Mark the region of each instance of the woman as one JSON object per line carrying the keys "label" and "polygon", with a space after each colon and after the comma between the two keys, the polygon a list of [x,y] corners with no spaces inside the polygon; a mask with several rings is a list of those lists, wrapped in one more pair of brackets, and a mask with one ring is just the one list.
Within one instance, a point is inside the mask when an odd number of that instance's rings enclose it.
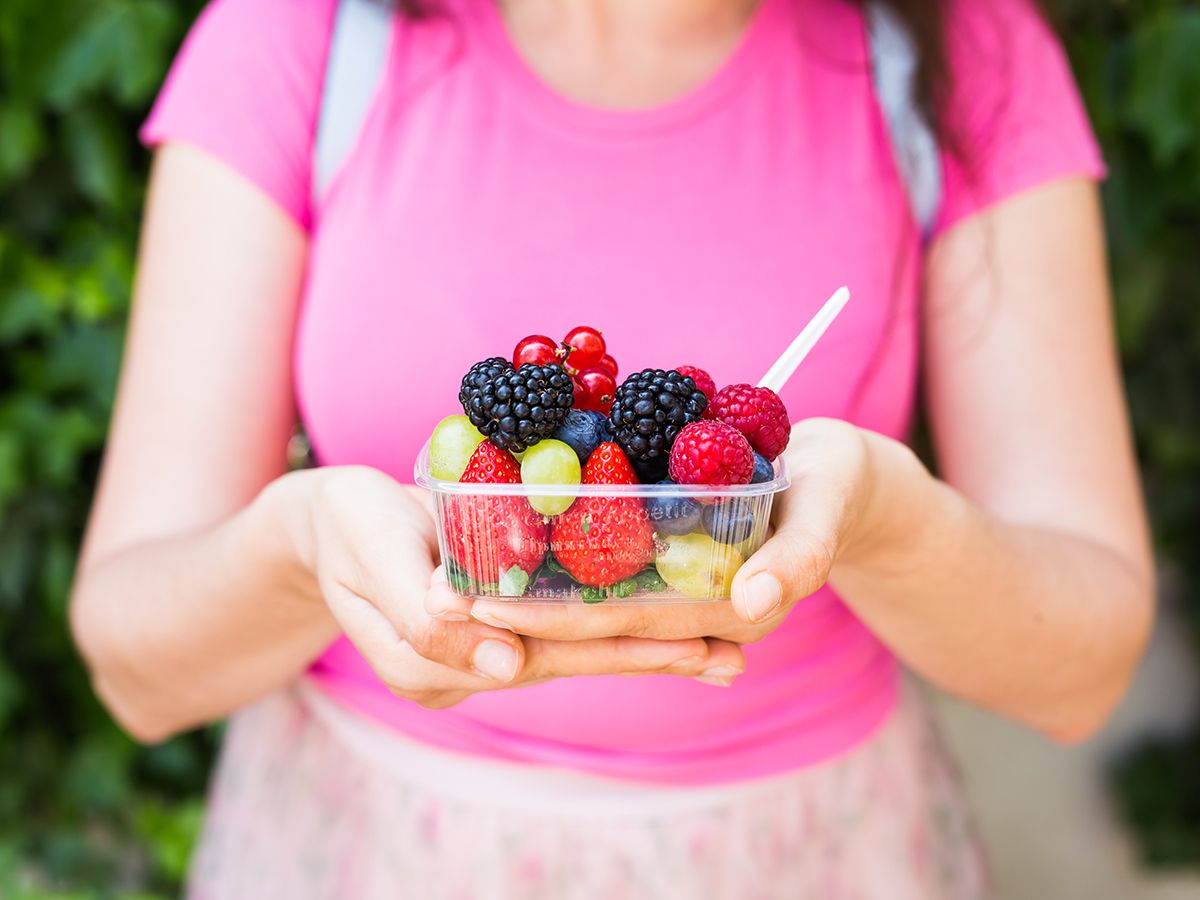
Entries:
{"label": "woman", "polygon": [[[1029,0],[890,3],[921,47],[918,94],[941,143],[942,202],[924,237],[913,217],[874,90],[864,8],[847,0],[451,0],[396,12],[383,75],[358,138],[332,184],[312,198],[312,151],[335,0],[215,0],[188,40],[143,136],[156,149],[128,350],[105,467],[72,605],[74,631],[101,697],[132,735],[149,742],[235,712],[190,883],[194,897],[975,897],[986,891],[979,856],[949,767],[913,692],[898,686],[901,663],[946,690],[1070,743],[1095,732],[1123,693],[1152,621],[1152,569],[1112,340],[1096,183],[1104,171],[1060,50]],[[529,333],[599,325],[626,371],[696,362],[722,382],[753,380],[840,282],[856,299],[784,392],[795,425],[787,459],[795,483],[778,505],[775,535],[738,573],[731,603],[663,609],[513,607],[458,599],[441,576],[428,503],[408,482],[417,447],[452,404],[463,371]],[[920,366],[941,474],[936,479],[904,445]],[[286,475],[283,448],[299,411],[323,467]]]}

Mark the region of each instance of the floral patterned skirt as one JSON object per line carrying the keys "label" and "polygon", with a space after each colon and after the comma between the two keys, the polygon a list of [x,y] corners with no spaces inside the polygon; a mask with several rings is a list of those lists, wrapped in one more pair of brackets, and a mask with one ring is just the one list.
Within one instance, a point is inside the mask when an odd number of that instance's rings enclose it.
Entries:
{"label": "floral patterned skirt", "polygon": [[659,788],[558,772],[537,781],[540,770],[435,751],[335,705],[303,681],[233,716],[216,774],[202,837],[193,861],[188,896],[194,900],[377,900],[797,900],[972,900],[988,895],[985,864],[956,775],[917,688],[908,686],[896,711],[871,739],[829,762],[770,779],[714,788]]}

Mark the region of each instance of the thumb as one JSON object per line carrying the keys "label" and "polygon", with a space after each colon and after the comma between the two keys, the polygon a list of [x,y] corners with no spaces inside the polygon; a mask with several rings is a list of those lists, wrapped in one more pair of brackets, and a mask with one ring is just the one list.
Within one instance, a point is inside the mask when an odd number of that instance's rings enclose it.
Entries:
{"label": "thumb", "polygon": [[835,557],[832,542],[820,537],[811,529],[784,525],[741,567],[734,580],[731,591],[733,608],[738,617],[751,624],[761,623],[779,614],[795,602],[816,592],[827,580]]}

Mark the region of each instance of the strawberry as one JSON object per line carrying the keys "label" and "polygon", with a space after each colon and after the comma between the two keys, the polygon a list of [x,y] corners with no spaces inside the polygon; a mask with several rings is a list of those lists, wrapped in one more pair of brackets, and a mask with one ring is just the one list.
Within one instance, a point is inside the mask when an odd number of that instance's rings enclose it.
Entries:
{"label": "strawberry", "polygon": [[639,483],[635,472],[626,455],[616,443],[610,441],[601,443],[590,455],[582,473],[581,481],[585,484],[608,485],[623,485]]}
{"label": "strawberry", "polygon": [[520,466],[514,457],[508,452],[488,442],[481,442],[472,454],[460,480],[465,483],[491,484],[498,483],[507,483],[514,484],[521,483]]}
{"label": "strawberry", "polygon": [[[446,500],[444,520],[446,538],[451,554],[468,576],[481,584],[506,584],[505,577],[515,565],[528,577],[542,564],[548,545],[548,527],[544,518],[534,511],[526,499],[520,496],[450,495]],[[474,451],[461,479],[463,483],[488,484],[520,484],[520,468],[511,454],[484,440]]]}
{"label": "strawberry", "polygon": [[[641,499],[637,497],[579,497],[569,509],[554,520],[551,544],[556,559],[571,576],[584,585],[606,587],[637,574],[654,559],[654,533]],[[616,443],[603,443],[590,455],[582,473],[582,484],[603,484],[610,485],[637,484],[638,480],[628,459]]]}

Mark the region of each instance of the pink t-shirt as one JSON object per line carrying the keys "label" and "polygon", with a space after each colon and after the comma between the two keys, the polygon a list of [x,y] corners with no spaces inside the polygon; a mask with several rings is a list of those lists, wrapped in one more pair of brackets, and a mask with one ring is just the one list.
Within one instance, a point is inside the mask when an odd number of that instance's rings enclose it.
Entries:
{"label": "pink t-shirt", "polygon": [[[672,103],[641,111],[602,110],[570,102],[537,79],[512,46],[492,0],[454,0],[447,16],[415,23],[396,18],[384,79],[353,152],[324,196],[310,203],[311,148],[335,0],[214,0],[187,41],[142,136],[149,144],[178,139],[203,148],[237,170],[310,231],[313,249],[295,346],[295,389],[306,425],[323,464],[368,464],[409,482],[416,454],[437,420],[455,410],[460,375],[478,359],[504,353],[525,333],[561,334],[580,322],[599,326],[626,373],[648,366],[701,365],[720,383],[755,380],[835,287],[848,282],[855,300],[783,392],[792,417],[835,416],[898,438],[909,429],[918,359],[918,279],[922,249],[874,96],[863,17],[857,5],[843,0],[763,0],[735,52],[704,84]],[[864,740],[886,716],[895,698],[898,667],[886,648],[829,589],[800,601],[781,628],[747,649],[748,671],[728,690],[670,676],[578,678],[473,697],[449,711],[430,711],[390,695],[346,639],[337,640],[312,668],[312,676],[336,698],[418,739],[453,750],[665,783],[709,783],[757,777],[814,763]],[[948,110],[972,164],[945,159],[945,197],[936,232],[1017,191],[1058,177],[1102,175],[1100,158],[1060,48],[1024,0],[952,0],[950,38],[956,86]]]}

